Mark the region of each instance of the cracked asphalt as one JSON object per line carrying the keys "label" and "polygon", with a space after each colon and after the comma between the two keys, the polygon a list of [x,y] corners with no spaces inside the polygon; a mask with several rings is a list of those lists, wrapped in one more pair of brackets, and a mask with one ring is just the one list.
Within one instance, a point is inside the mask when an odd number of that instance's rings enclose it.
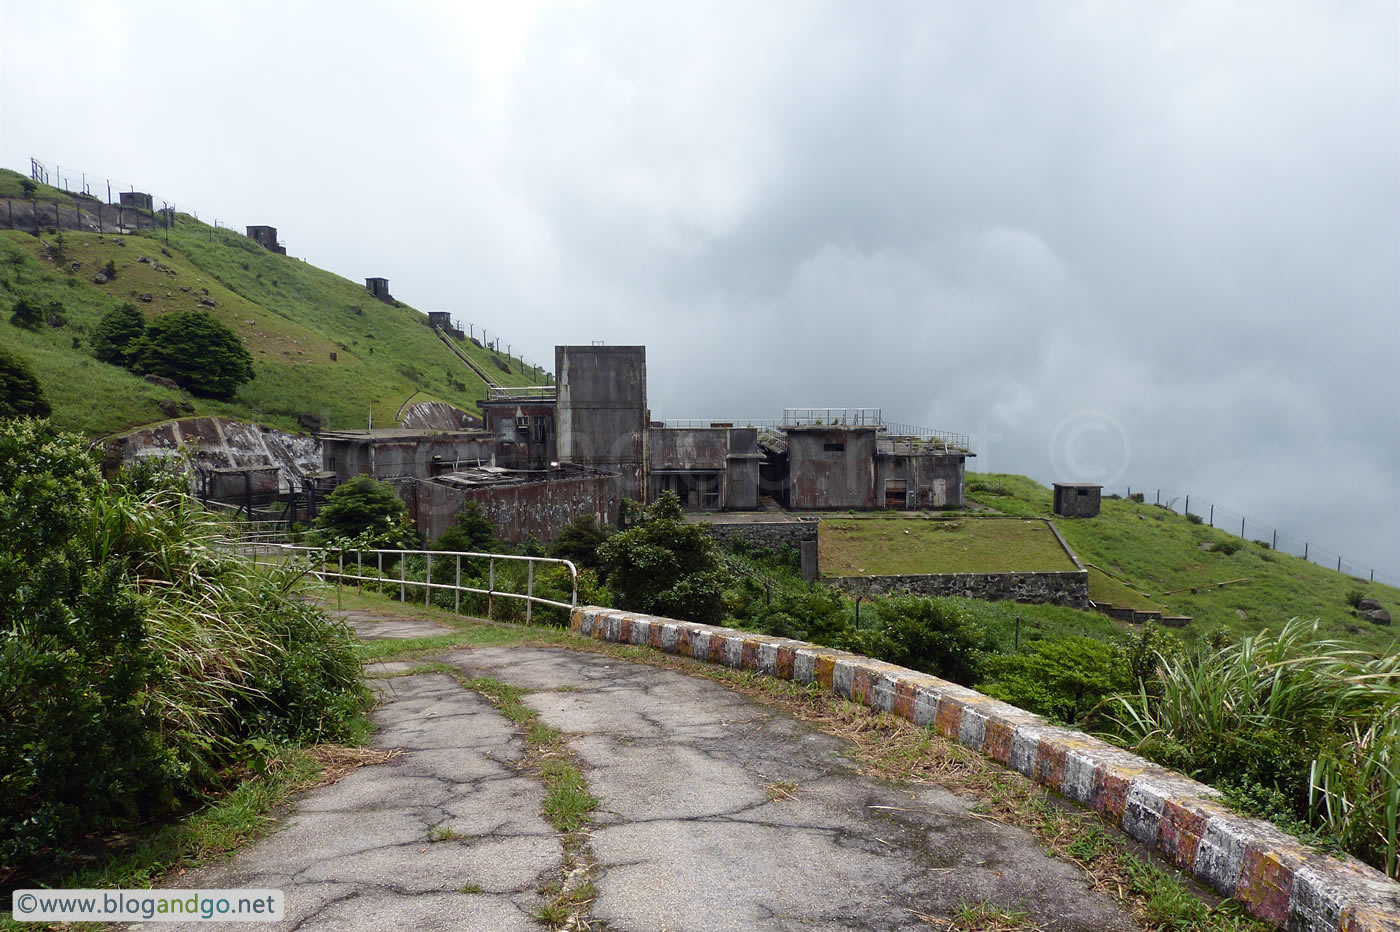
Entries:
{"label": "cracked asphalt", "polygon": [[[1029,913],[1027,921],[1043,928],[1105,932],[1137,928],[1130,916],[1109,897],[1092,892],[1079,869],[1047,856],[1027,832],[974,816],[971,801],[935,786],[898,784],[862,776],[843,755],[843,741],[705,679],[592,653],[558,648],[507,647],[450,651],[432,659],[530,690],[523,700],[563,734],[599,803],[589,835],[596,897],[586,916],[593,929],[616,930],[919,929],[967,904],[984,903]],[[562,841],[540,815],[544,791],[538,779],[516,767],[526,749],[519,733],[488,702],[444,673],[378,679],[383,701],[374,714],[377,746],[407,752],[298,797],[279,831],[222,862],[179,877],[180,888],[259,887],[285,891],[287,929],[539,929],[530,912],[545,902],[538,889],[563,875]],[[370,676],[407,671],[411,663],[372,666]]]}

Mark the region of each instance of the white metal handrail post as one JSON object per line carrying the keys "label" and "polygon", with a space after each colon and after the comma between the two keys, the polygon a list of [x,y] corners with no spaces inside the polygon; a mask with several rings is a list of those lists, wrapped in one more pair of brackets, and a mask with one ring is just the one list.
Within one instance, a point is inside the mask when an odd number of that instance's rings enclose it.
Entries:
{"label": "white metal handrail post", "polygon": [[400,573],[400,603],[406,602],[406,561],[402,555],[399,559]]}
{"label": "white metal handrail post", "polygon": [[527,564],[527,589],[526,612],[526,625],[530,624],[532,615],[533,597],[534,568],[535,562],[533,557]]}
{"label": "white metal handrail post", "polygon": [[488,619],[494,620],[495,573],[494,572],[495,559],[493,555],[489,561],[488,576],[488,611],[487,615]]}
{"label": "white metal handrail post", "polygon": [[432,554],[430,550],[426,556],[425,579],[425,586],[424,605],[426,607],[431,605],[432,572]]}
{"label": "white metal handrail post", "polygon": [[455,557],[456,562],[454,586],[454,614],[460,614],[461,586],[461,558],[460,554]]}

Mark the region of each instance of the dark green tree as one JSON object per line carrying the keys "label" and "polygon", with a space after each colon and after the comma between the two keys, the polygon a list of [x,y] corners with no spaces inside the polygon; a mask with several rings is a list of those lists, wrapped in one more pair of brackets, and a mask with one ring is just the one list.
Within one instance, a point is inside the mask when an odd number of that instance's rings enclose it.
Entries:
{"label": "dark green tree", "polygon": [[616,594],[620,608],[689,620],[713,623],[721,619],[723,612],[722,595],[731,578],[721,562],[718,547],[700,525],[685,523],[678,496],[668,490],[646,509],[639,524],[613,536],[598,547],[598,557],[606,573],[607,583]]}
{"label": "dark green tree", "polygon": [[359,476],[339,486],[331,492],[315,523],[324,534],[333,538],[356,538],[367,534],[373,541],[391,546],[404,546],[413,536],[408,524],[407,505],[400,499],[392,486],[367,476]]}
{"label": "dark green tree", "polygon": [[36,330],[40,328],[45,320],[42,310],[24,299],[20,299],[13,307],[9,321],[12,325],[26,329]]}
{"label": "dark green tree", "polygon": [[601,564],[597,553],[599,546],[610,537],[610,530],[598,522],[596,516],[588,514],[579,516],[565,526],[548,548],[548,555],[555,558],[571,560],[579,568],[601,569]]}
{"label": "dark green tree", "polygon": [[239,386],[253,378],[252,358],[235,332],[205,311],[169,313],[150,322],[129,361],[128,367],[137,372],[152,373],[170,378],[194,394],[223,399],[231,398]]}
{"label": "dark green tree", "polygon": [[91,337],[94,356],[101,361],[124,367],[129,363],[146,330],[145,316],[134,304],[125,303],[103,315]]}
{"label": "dark green tree", "polygon": [[436,550],[491,553],[500,551],[495,535],[495,529],[478,502],[468,502],[457,515],[456,523],[445,530],[433,543],[432,547]]}
{"label": "dark green tree", "polygon": [[34,374],[22,360],[0,347],[0,418],[17,417],[29,417],[44,418],[50,415],[51,409]]}

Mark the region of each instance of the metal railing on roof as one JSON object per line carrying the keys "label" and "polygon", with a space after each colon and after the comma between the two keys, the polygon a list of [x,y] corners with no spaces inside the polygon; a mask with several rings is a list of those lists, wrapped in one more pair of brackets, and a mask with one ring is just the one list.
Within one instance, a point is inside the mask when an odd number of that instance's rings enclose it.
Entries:
{"label": "metal railing on roof", "polygon": [[746,427],[765,428],[780,428],[783,422],[779,419],[735,418],[716,418],[682,419],[668,418],[661,421],[665,429],[677,429],[740,428]]}
{"label": "metal railing on roof", "polygon": [[[884,435],[881,439],[882,452],[906,453],[915,452],[928,452],[928,448],[934,448],[932,452],[970,452],[970,437],[966,434],[937,430],[899,423],[886,423],[884,427]],[[884,446],[889,446],[891,450],[885,450]]]}
{"label": "metal railing on roof", "polygon": [[530,386],[492,386],[488,388],[487,401],[517,401],[554,402],[558,398],[555,385],[532,385]]}
{"label": "metal railing on roof", "polygon": [[821,426],[838,426],[843,427],[854,426],[879,428],[882,424],[880,408],[852,408],[830,407],[828,408],[785,408],[781,427]]}

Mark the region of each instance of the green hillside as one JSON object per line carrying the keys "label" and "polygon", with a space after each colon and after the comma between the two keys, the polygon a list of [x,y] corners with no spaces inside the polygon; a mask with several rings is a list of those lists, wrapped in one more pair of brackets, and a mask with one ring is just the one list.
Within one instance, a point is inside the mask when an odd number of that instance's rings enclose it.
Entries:
{"label": "green hillside", "polygon": [[[487,385],[458,359],[425,324],[425,316],[406,305],[392,306],[371,298],[362,286],[293,258],[272,253],[230,230],[214,229],[181,214],[167,239],[163,231],[120,236],[67,232],[47,234],[39,239],[18,231],[0,231],[0,341],[30,364],[54,410],[53,419],[62,427],[97,436],[164,419],[157,405],[164,399],[193,402],[195,413],[234,416],[297,431],[299,414],[319,416],[325,428],[363,428],[372,412],[375,425],[391,426],[403,401],[444,401],[473,412]],[[175,310],[205,309],[239,333],[254,360],[255,377],[229,403],[197,398],[147,383],[142,378],[91,358],[88,337],[103,313],[129,301],[151,318]],[[458,346],[500,385],[521,385],[544,381],[541,374],[464,340]],[[30,331],[9,324],[10,310],[20,298],[44,309],[58,303],[66,318],[62,326]],[[117,278],[99,286],[92,277],[110,261],[115,264]]]}
{"label": "green hillside", "polygon": [[[1320,634],[1379,652],[1392,652],[1397,634],[1393,627],[1378,626],[1354,615],[1347,595],[1357,592],[1379,601],[1394,618],[1400,619],[1400,589],[1377,583],[1365,582],[1195,522],[1164,508],[1125,500],[1104,499],[1100,516],[1090,519],[1056,519],[1056,525],[1080,559],[1119,578],[1098,577],[1103,589],[1093,595],[1124,605],[1129,586],[1139,592],[1134,602],[1145,609],[1155,603],[1195,620],[1184,633],[1190,636],[1223,627],[1238,636],[1267,628],[1275,632],[1292,617],[1320,621]],[[1050,516],[1052,504],[1051,490],[1019,475],[968,475],[968,500],[1010,514]]]}

